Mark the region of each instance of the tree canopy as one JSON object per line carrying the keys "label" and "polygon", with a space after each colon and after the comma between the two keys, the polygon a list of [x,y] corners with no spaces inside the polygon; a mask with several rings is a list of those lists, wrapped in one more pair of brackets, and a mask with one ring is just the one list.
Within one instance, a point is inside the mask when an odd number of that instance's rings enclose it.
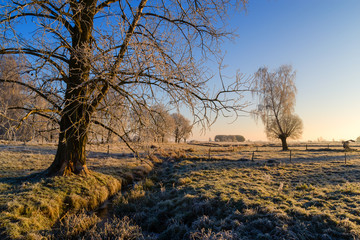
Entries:
{"label": "tree canopy", "polygon": [[189,120],[179,113],[175,113],[171,115],[173,119],[174,123],[173,133],[174,139],[176,143],[180,143],[181,139],[183,139],[185,143],[192,131],[192,126]]}
{"label": "tree canopy", "polygon": [[295,99],[297,90],[295,84],[295,73],[292,69],[292,66],[286,65],[282,65],[275,72],[270,72],[267,67],[259,68],[255,75],[255,81],[254,92],[258,98],[259,105],[257,109],[253,112],[255,117],[260,117],[265,127],[265,131],[269,139],[276,138],[281,139],[283,150],[288,150],[286,139],[291,138],[295,139],[301,136],[303,127],[302,120],[296,115],[294,113],[296,98]]}
{"label": "tree canopy", "polygon": [[28,114],[37,114],[58,125],[59,138],[57,154],[54,161],[48,170],[47,174],[87,174],[85,148],[91,131],[95,130],[94,125],[114,134],[125,141],[129,141],[132,130],[126,120],[132,117],[141,121],[144,111],[153,112],[149,107],[164,102],[176,108],[188,107],[195,118],[195,122],[200,122],[204,125],[208,124],[225,110],[237,112],[245,105],[232,100],[241,98],[227,98],[226,93],[240,93],[243,88],[241,79],[237,79],[234,83],[223,87],[213,95],[209,95],[206,82],[213,76],[204,65],[204,59],[211,55],[217,58],[220,40],[229,35],[225,20],[228,11],[246,5],[246,0],[233,1],[227,0],[210,1],[206,0],[186,1],[171,0],[167,1],[153,1],[141,0],[135,1],[113,0],[51,0],[37,1],[32,0],[0,2],[0,55],[17,55],[23,58],[27,63],[21,74],[23,80],[0,78],[1,82],[13,83],[26,87],[32,95],[40,97],[46,104],[38,105],[36,100],[26,107],[20,105],[26,113],[20,120],[24,120]]}

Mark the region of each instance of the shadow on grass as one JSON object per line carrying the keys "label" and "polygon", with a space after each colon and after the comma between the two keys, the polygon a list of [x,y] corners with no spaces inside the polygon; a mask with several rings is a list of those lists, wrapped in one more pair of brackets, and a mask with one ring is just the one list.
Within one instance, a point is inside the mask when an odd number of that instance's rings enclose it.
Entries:
{"label": "shadow on grass", "polygon": [[[42,172],[37,172],[29,174],[30,175],[20,176],[16,176],[16,174],[14,173],[15,176],[13,177],[4,177],[0,178],[0,183],[4,183],[13,185],[13,187],[14,187],[23,183],[23,182],[36,183],[40,181],[42,180],[40,179],[46,178],[44,171],[40,171]],[[19,171],[19,173],[23,174],[23,171]]]}
{"label": "shadow on grass", "polygon": [[56,148],[51,146],[46,146],[38,145],[40,146],[28,145],[8,145],[0,144],[0,151],[6,151],[20,153],[18,152],[25,153],[37,154],[50,155],[54,155],[56,152]]}
{"label": "shadow on grass", "polygon": [[[56,145],[52,146],[48,146],[38,145],[39,146],[31,145],[8,145],[0,144],[0,151],[6,151],[18,153],[27,153],[34,154],[51,155],[55,155],[56,153]],[[92,158],[108,158],[108,157],[120,159],[120,158],[129,157],[134,157],[134,154],[130,154],[116,153],[108,152],[110,153],[99,151],[87,151],[87,157]]]}
{"label": "shadow on grass", "polygon": [[[257,191],[248,186],[244,185],[249,191],[241,191],[243,182],[234,186],[239,194],[233,196],[225,189],[217,188],[218,181],[221,186],[223,180],[221,176],[217,179],[212,177],[213,171],[221,172],[238,167],[240,171],[250,168],[261,168],[255,164],[232,161],[197,161],[188,159],[179,162],[163,164],[160,170],[151,177],[157,184],[148,190],[145,186],[137,186],[115,204],[117,217],[130,216],[134,222],[142,228],[144,235],[150,236],[149,239],[354,239],[354,233],[350,233],[350,229],[330,215],[324,214],[320,211],[306,211],[310,207],[315,207],[310,202],[302,208],[294,205],[289,199],[280,199],[284,195],[275,193],[266,200],[261,191]],[[209,184],[201,185],[199,179],[191,179],[193,173],[203,174],[203,178],[208,179]],[[302,176],[296,176],[299,180]]]}

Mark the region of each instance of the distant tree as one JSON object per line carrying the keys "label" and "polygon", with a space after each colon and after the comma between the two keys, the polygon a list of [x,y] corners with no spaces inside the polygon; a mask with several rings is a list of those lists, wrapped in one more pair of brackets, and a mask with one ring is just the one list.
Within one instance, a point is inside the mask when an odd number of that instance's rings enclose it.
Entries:
{"label": "distant tree", "polygon": [[155,105],[153,108],[153,113],[152,117],[153,127],[152,135],[154,136],[154,140],[157,142],[161,142],[163,143],[168,141],[171,136],[174,129],[176,125],[175,124],[174,118],[170,115],[167,109],[162,105]]}
{"label": "distant tree", "polygon": [[254,93],[258,98],[259,104],[257,109],[253,112],[255,117],[260,117],[265,127],[265,131],[269,139],[276,138],[281,140],[283,150],[288,150],[287,138],[291,138],[295,139],[301,137],[303,126],[302,121],[298,116],[294,114],[295,98],[297,90],[294,81],[295,77],[295,73],[290,65],[282,65],[274,72],[270,72],[267,67],[259,68],[255,75],[255,80]]}
{"label": "distant tree", "polygon": [[241,135],[216,135],[214,139],[217,142],[244,142],[245,140],[245,138]]}
{"label": "distant tree", "polygon": [[320,137],[317,138],[317,142],[324,142],[328,141],[324,138],[320,136]]}
{"label": "distant tree", "polygon": [[173,135],[176,143],[181,143],[179,142],[183,139],[185,143],[186,141],[186,140],[190,135],[192,131],[192,125],[191,125],[189,120],[179,113],[174,113],[171,115],[174,120],[175,128],[174,126]]}
{"label": "distant tree", "polygon": [[[0,58],[0,79],[5,79],[9,82],[0,82],[0,138],[7,140],[18,140],[22,141],[29,140],[35,137],[34,130],[34,126],[38,119],[33,117],[29,119],[26,123],[23,123],[23,114],[27,118],[25,110],[31,105],[30,96],[24,87],[10,81],[26,82],[21,78],[22,65],[19,60],[11,56],[4,56]],[[41,128],[38,125],[36,129]],[[21,119],[19,123],[18,119]]]}
{"label": "distant tree", "polygon": [[216,135],[214,139],[215,142],[222,142],[224,138],[224,135]]}
{"label": "distant tree", "polygon": [[[137,113],[133,112],[131,120],[132,121],[131,128],[133,129],[129,129],[133,136],[132,139],[138,142],[165,142],[169,140],[173,133],[175,127],[174,118],[170,115],[168,111],[164,105],[159,104],[152,106],[146,110],[138,109]],[[138,111],[143,111],[140,115]]]}
{"label": "distant tree", "polygon": [[357,136],[356,142],[360,142],[360,135],[358,138]]}
{"label": "distant tree", "polygon": [[244,142],[245,141],[245,137],[240,135],[235,135],[236,141],[239,142]]}
{"label": "distant tree", "polygon": [[[282,142],[283,150],[288,150],[286,140],[287,137],[290,137],[294,139],[301,137],[302,133],[303,125],[302,120],[297,115],[291,114],[286,114],[278,119],[272,118],[267,121],[269,121],[266,125],[266,130],[265,130],[268,138],[273,139],[279,138]],[[280,124],[281,128],[279,126]]]}

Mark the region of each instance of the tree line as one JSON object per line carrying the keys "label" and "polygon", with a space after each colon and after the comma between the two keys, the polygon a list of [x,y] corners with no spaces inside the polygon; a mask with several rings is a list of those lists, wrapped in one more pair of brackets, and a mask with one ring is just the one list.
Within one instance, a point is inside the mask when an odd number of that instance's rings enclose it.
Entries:
{"label": "tree line", "polygon": [[58,133],[57,130],[57,126],[51,121],[41,116],[41,114],[31,114],[37,111],[36,109],[32,109],[36,102],[39,107],[46,105],[45,101],[41,98],[35,95],[27,88],[22,85],[26,80],[22,72],[24,69],[24,62],[20,59],[13,56],[2,56],[0,59],[0,79],[8,79],[12,81],[0,82],[0,139],[4,140],[23,141],[29,141],[34,139],[52,141],[56,139]]}
{"label": "tree line", "polygon": [[[40,114],[34,114],[30,115],[26,110],[31,108],[34,104],[34,100],[39,105],[47,105],[41,98],[34,98],[33,94],[24,87],[15,83],[7,82],[0,82],[0,139],[4,140],[19,141],[28,141],[32,140],[52,142],[56,140],[59,130],[58,125],[48,120]],[[135,142],[163,142],[174,141],[178,143],[183,140],[185,143],[192,131],[192,125],[189,120],[179,113],[172,113],[163,105],[160,104],[149,107],[149,111],[142,110],[141,119],[136,118],[137,114],[133,111],[125,112],[117,111],[126,122],[118,127],[117,131],[122,131],[127,132],[128,141]],[[0,78],[9,79],[19,82],[23,81],[21,74],[22,70],[22,64],[20,60],[10,56],[0,58]],[[90,141],[94,143],[107,143],[121,140],[109,130],[94,126],[89,129]],[[104,118],[108,116],[100,116]]]}
{"label": "tree line", "polygon": [[240,135],[216,135],[214,139],[215,142],[244,142],[245,140],[244,136]]}

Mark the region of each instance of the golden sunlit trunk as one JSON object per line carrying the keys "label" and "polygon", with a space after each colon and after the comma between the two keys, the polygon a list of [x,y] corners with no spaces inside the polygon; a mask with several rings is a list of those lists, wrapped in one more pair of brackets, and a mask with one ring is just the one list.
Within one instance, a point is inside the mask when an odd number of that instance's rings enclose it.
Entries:
{"label": "golden sunlit trunk", "polygon": [[70,175],[72,174],[87,175],[89,172],[86,165],[86,153],[85,149],[87,142],[89,122],[89,117],[86,110],[86,105],[82,104],[77,101],[73,104],[69,104],[68,111],[63,116],[60,123],[60,130],[58,147],[54,162],[52,164],[47,171],[47,175]]}

